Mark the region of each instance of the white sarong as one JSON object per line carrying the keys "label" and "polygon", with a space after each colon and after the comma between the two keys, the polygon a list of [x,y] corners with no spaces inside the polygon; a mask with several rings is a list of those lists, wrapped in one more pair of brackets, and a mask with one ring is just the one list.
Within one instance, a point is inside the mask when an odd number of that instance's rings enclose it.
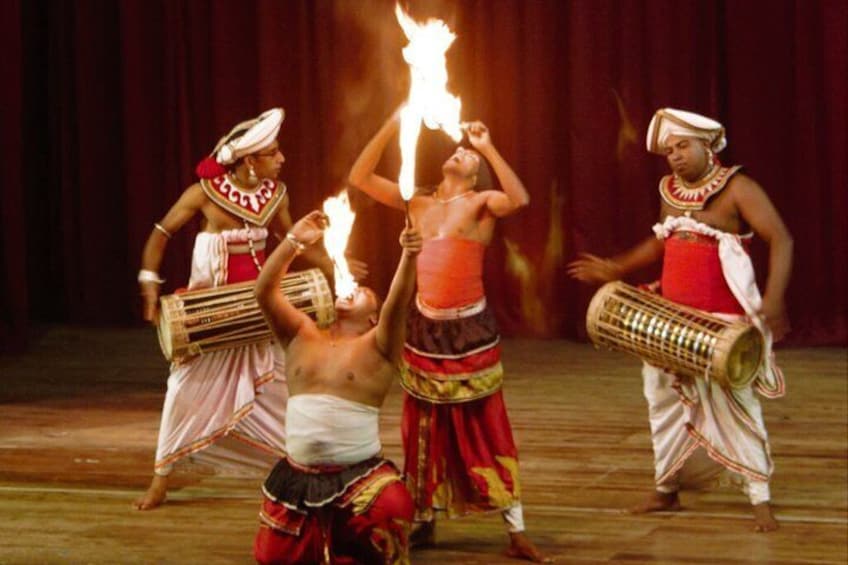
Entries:
{"label": "white sarong", "polygon": [[[169,474],[174,463],[187,456],[218,444],[198,459],[219,466],[245,465],[257,467],[263,473],[280,457],[285,456],[285,407],[288,394],[285,379],[284,352],[275,341],[206,353],[179,364],[172,364],[161,421],[154,472],[161,475]],[[193,253],[190,289],[217,287],[227,282],[228,243],[236,244],[247,240],[247,230],[230,230],[217,234],[202,232],[198,234]],[[263,228],[250,228],[250,237],[254,242],[266,239],[268,231]],[[245,445],[255,448],[250,455],[240,448]]]}

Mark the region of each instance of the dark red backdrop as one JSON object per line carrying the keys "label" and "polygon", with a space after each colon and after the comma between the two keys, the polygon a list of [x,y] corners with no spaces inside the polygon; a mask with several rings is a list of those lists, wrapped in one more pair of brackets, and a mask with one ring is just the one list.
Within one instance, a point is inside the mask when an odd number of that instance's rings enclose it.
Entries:
{"label": "dark red backdrop", "polygon": [[[532,199],[529,209],[503,222],[487,262],[487,287],[507,333],[572,337],[582,335],[583,315],[591,290],[568,281],[563,266],[577,251],[611,254],[647,235],[659,209],[655,186],[666,165],[643,150],[643,134],[654,109],[666,105],[702,112],[722,120],[730,135],[724,161],[743,164],[771,195],[796,239],[796,264],[788,299],[796,344],[846,343],[846,209],[848,6],[843,0],[752,1],[618,0],[469,0],[411,2],[415,16],[437,15],[459,33],[449,58],[453,90],[464,99],[464,118],[481,118],[491,127],[494,141],[528,186]],[[0,331],[5,345],[21,339],[34,321],[94,324],[130,323],[137,319],[135,276],[141,247],[152,225],[191,181],[193,165],[234,122],[279,104],[288,110],[281,141],[287,160],[282,176],[291,190],[294,216],[307,212],[339,188],[358,151],[402,97],[406,73],[400,53],[404,40],[394,20],[391,2],[378,0],[227,1],[127,0],[120,2],[7,0],[2,7],[0,130],[3,172]],[[362,202],[352,246],[372,267],[374,287],[384,292],[394,266],[400,214]],[[192,227],[174,239],[162,270],[168,290],[187,280]],[[437,135],[429,135],[420,157],[422,183],[432,179],[447,148]],[[397,174],[395,151],[382,164],[385,174]],[[757,265],[764,267],[764,249],[756,248]]]}

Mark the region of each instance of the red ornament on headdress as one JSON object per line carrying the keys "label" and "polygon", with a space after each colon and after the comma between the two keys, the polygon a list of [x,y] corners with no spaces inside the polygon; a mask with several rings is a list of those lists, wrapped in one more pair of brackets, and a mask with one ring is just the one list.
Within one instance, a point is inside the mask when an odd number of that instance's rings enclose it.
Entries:
{"label": "red ornament on headdress", "polygon": [[216,160],[214,156],[209,156],[198,163],[195,169],[197,176],[202,179],[210,179],[218,177],[226,173],[227,169]]}

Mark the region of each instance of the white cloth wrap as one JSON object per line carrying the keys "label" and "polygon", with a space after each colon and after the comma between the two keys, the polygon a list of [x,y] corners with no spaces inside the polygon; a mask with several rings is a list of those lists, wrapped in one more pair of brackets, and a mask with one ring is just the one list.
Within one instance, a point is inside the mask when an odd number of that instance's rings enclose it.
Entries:
{"label": "white cloth wrap", "polygon": [[721,152],[727,145],[727,140],[724,128],[721,123],[700,114],[672,108],[663,108],[656,111],[649,124],[646,136],[646,148],[650,152],[661,154],[665,149],[667,138],[671,135],[701,139],[708,142],[712,150],[716,153]]}
{"label": "white cloth wrap", "polygon": [[[199,460],[219,466],[238,467],[240,472],[247,466],[264,473],[276,459],[285,455],[285,435],[283,426],[287,396],[284,353],[278,344],[268,342],[206,353],[171,367],[160,427],[155,468],[157,474],[168,475],[174,463],[186,456],[205,450]],[[190,289],[216,287],[226,283],[227,241],[246,241],[246,229],[217,233],[198,233],[193,254]],[[267,231],[251,228],[257,240],[267,235]],[[244,445],[255,448],[246,453]],[[214,444],[214,449],[206,450]]]}
{"label": "white cloth wrap", "polygon": [[299,394],[289,398],[286,414],[286,428],[289,432],[287,437],[288,455],[294,461],[303,465],[347,465],[357,463],[379,454],[382,450],[378,432],[379,412],[378,408],[327,394]]}
{"label": "white cloth wrap", "polygon": [[664,221],[653,226],[653,230],[659,240],[665,239],[677,231],[688,231],[717,239],[719,258],[725,280],[732,293],[746,313],[750,321],[762,334],[764,338],[763,361],[758,371],[754,386],[761,395],[770,398],[782,397],[785,392],[785,382],[782,372],[776,363],[772,349],[773,339],[772,333],[759,312],[762,306],[762,298],[756,283],[752,261],[741,244],[741,236],[719,230],[686,216],[667,216]]}
{"label": "white cloth wrap", "polygon": [[228,245],[246,243],[251,240],[255,243],[264,242],[269,234],[267,228],[252,227],[228,230],[218,233],[201,232],[197,234],[192,259],[191,274],[188,287],[191,290],[216,287],[226,284],[228,274],[227,267],[229,256]]}
{"label": "white cloth wrap", "polygon": [[675,375],[648,364],[643,364],[643,391],[649,407],[649,419],[654,454],[656,490],[673,493],[681,488],[699,488],[719,477],[725,468],[739,479],[754,504],[768,500],[768,482],[774,467],[759,400],[750,387],[742,389],[726,389],[703,379],[680,379]]}

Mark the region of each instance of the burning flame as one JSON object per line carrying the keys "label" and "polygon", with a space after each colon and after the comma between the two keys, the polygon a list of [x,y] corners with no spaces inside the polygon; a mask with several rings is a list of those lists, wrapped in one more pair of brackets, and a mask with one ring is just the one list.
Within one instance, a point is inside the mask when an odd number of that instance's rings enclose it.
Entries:
{"label": "burning flame", "polygon": [[411,76],[410,90],[406,106],[400,112],[400,143],[402,162],[399,178],[399,182],[402,198],[407,201],[413,196],[415,187],[415,160],[418,137],[422,123],[431,129],[441,129],[458,143],[462,137],[462,129],[460,121],[461,100],[447,91],[447,74],[445,53],[457,37],[442,20],[430,19],[422,25],[412,20],[396,3],[395,12],[397,19],[409,42],[402,50],[405,61],[409,64]]}
{"label": "burning flame", "polygon": [[335,197],[328,197],[323,204],[323,212],[329,217],[329,223],[324,233],[323,242],[326,250],[334,265],[334,275],[335,291],[337,298],[347,298],[353,295],[354,291],[358,286],[350,271],[345,254],[346,248],[356,215],[351,209],[347,191],[343,190]]}

